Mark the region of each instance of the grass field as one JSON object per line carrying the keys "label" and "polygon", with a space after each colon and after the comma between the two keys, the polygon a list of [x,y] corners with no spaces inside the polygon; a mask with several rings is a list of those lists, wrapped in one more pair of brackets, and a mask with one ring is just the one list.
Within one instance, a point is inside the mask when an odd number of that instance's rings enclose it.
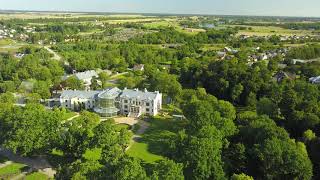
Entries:
{"label": "grass field", "polygon": [[173,22],[171,21],[156,21],[158,22],[154,22],[146,23],[145,22],[144,27],[149,28],[153,28],[168,27],[172,27],[177,25]]}
{"label": "grass field", "polygon": [[162,160],[163,158],[162,156],[151,153],[148,150],[149,148],[147,143],[141,142],[135,142],[130,148],[127,152],[130,156],[138,158],[148,163],[152,163],[158,160]]}
{"label": "grass field", "polygon": [[14,41],[10,39],[1,39],[0,42],[0,52],[15,52],[20,48],[22,48],[20,47],[27,45],[24,43],[19,43]]}
{"label": "grass field", "polygon": [[132,18],[128,19],[124,19],[112,20],[108,20],[104,21],[104,22],[112,24],[116,24],[129,23],[146,22],[152,22],[157,21],[160,19],[158,18]]}
{"label": "grass field", "polygon": [[42,13],[32,12],[28,12],[26,13],[14,13],[0,14],[0,19],[30,19],[49,18],[71,18],[90,17],[100,17],[105,15],[100,15],[81,13],[48,13],[40,12]]}
{"label": "grass field", "polygon": [[11,164],[6,166],[0,169],[0,179],[10,179],[15,176],[19,174],[23,171],[23,168],[26,168],[26,165],[18,163],[13,163]]}
{"label": "grass field", "polygon": [[46,175],[39,172],[34,172],[32,173],[27,175],[24,179],[25,180],[48,180],[51,179],[46,176]]}
{"label": "grass field", "polygon": [[213,51],[217,51],[222,50],[225,46],[226,48],[226,44],[205,44],[204,46],[203,44],[202,50],[204,51],[208,51],[212,50]]}
{"label": "grass field", "polygon": [[73,117],[77,115],[77,113],[76,112],[68,111],[63,115],[63,120],[68,120],[68,119]]}
{"label": "grass field", "polygon": [[203,29],[195,29],[189,28],[185,29],[181,27],[175,19],[169,19],[165,20],[162,20],[154,22],[148,23],[144,23],[144,27],[151,29],[165,27],[174,27],[177,31],[188,34],[193,35],[198,34],[200,32],[205,32],[205,30]]}
{"label": "grass field", "polygon": [[247,29],[248,30],[240,30],[238,34],[239,35],[243,35],[254,36],[252,35],[259,36],[280,35],[286,36],[299,35],[297,36],[312,35],[312,31],[304,30],[297,30],[285,29],[280,27],[272,26],[256,26],[238,25],[227,25],[221,27],[243,27],[252,28],[251,30]]}
{"label": "grass field", "polygon": [[[134,143],[131,147],[127,152],[130,156],[138,158],[148,163],[153,163],[164,158],[168,149],[168,145],[166,140],[167,140],[184,127],[184,122],[180,121],[176,121],[172,119],[170,115],[166,116],[167,117],[161,116],[153,117],[147,120],[150,124],[149,128],[146,131],[138,141]],[[169,110],[168,114],[172,114],[169,111],[176,112],[180,112],[176,108],[166,107],[165,109]]]}

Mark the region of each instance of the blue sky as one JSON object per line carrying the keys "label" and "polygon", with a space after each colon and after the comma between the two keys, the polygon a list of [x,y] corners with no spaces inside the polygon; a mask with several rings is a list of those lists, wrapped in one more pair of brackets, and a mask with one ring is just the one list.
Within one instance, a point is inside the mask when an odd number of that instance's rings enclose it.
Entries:
{"label": "blue sky", "polygon": [[114,12],[125,12],[148,13],[162,13],[195,14],[214,14],[237,15],[262,15],[285,16],[313,16],[320,17],[320,0],[0,0],[0,9],[3,10],[7,9],[14,10],[18,10],[67,11]]}

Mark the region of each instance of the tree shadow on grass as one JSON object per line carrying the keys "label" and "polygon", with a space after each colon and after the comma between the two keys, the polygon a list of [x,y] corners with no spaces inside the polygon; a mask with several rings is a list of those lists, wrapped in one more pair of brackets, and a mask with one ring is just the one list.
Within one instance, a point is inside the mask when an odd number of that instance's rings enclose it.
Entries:
{"label": "tree shadow on grass", "polygon": [[3,156],[0,156],[0,163],[4,163],[8,161],[9,159]]}
{"label": "tree shadow on grass", "polygon": [[175,133],[168,131],[157,131],[150,134],[146,134],[142,137],[144,138],[139,139],[140,142],[148,144],[148,151],[154,154],[163,155],[161,156],[166,156],[168,152],[169,147],[169,143],[168,141],[171,137],[175,135]]}
{"label": "tree shadow on grass", "polygon": [[50,164],[55,168],[62,167],[62,166],[70,163],[74,161],[74,159],[69,157],[67,157],[60,155],[55,154],[51,154],[47,156],[47,159]]}

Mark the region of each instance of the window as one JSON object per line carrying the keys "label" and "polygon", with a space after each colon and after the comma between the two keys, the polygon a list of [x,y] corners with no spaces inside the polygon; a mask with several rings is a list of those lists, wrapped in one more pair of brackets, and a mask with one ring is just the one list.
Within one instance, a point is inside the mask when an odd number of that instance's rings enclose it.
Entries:
{"label": "window", "polygon": [[126,105],[124,105],[124,109],[128,109],[128,106]]}
{"label": "window", "polygon": [[128,100],[124,100],[124,103],[128,103]]}
{"label": "window", "polygon": [[146,112],[149,112],[149,108],[146,108]]}
{"label": "window", "polygon": [[150,106],[150,103],[146,103],[146,106]]}
{"label": "window", "polygon": [[68,101],[69,100],[65,100],[66,104]]}

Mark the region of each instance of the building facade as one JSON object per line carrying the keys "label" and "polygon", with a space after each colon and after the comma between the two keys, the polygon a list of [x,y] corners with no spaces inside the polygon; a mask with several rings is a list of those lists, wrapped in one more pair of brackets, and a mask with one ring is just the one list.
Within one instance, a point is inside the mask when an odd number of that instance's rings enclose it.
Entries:
{"label": "building facade", "polygon": [[146,90],[141,91],[137,89],[127,89],[121,90],[117,88],[113,88],[100,91],[74,91],[70,90],[66,91],[63,91],[60,97],[60,103],[61,107],[67,108],[75,111],[86,110],[92,110],[104,117],[112,117],[116,116],[120,114],[132,117],[138,117],[145,114],[147,115],[154,116],[158,114],[162,107],[162,94],[157,91],[155,92],[149,92],[145,89]]}

